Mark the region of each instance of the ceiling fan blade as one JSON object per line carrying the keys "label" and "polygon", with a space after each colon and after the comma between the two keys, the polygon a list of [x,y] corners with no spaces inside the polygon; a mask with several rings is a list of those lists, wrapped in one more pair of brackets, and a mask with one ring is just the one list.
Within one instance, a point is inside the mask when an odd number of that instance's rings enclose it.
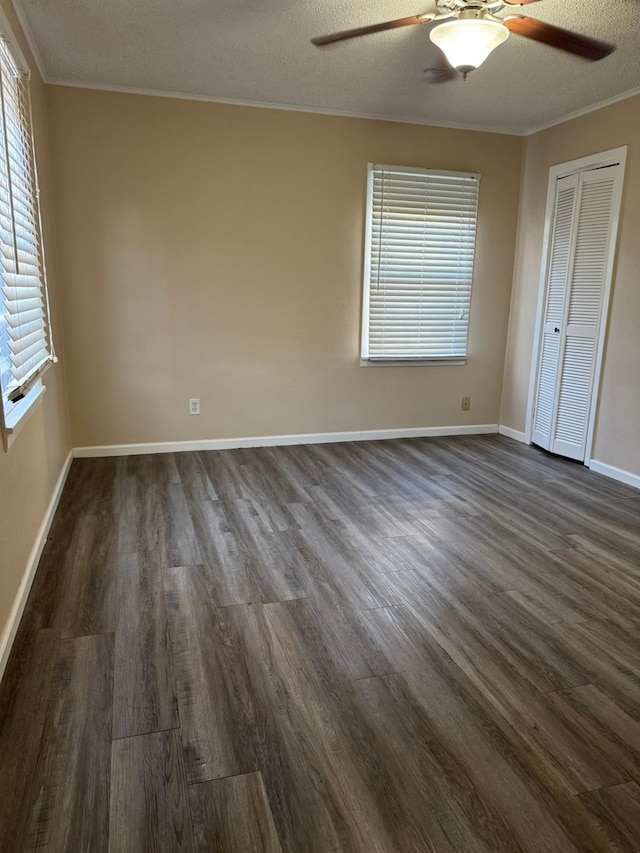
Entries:
{"label": "ceiling fan blade", "polygon": [[315,46],[323,46],[345,40],[402,27],[420,24],[431,21],[435,16],[432,14],[422,14],[403,18],[345,31],[329,35],[312,38],[311,41]]}
{"label": "ceiling fan blade", "polygon": [[615,50],[614,46],[598,40],[536,20],[526,17],[505,18],[504,23],[511,32],[592,61],[597,61],[609,55]]}

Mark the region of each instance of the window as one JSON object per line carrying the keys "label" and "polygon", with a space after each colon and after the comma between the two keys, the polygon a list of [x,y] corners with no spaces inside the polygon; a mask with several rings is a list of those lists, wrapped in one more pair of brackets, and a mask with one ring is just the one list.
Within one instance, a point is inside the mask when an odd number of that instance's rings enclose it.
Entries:
{"label": "window", "polygon": [[475,244],[479,174],[447,173],[416,168],[369,165],[362,341],[362,359],[369,363],[395,361],[419,362],[430,361],[464,361],[466,354]]}
{"label": "window", "polygon": [[54,358],[50,329],[45,269],[42,245],[37,180],[33,146],[28,74],[20,56],[14,55],[10,42],[0,39],[0,380],[2,395],[3,434],[6,448],[6,438],[42,391],[39,381],[41,375]]}

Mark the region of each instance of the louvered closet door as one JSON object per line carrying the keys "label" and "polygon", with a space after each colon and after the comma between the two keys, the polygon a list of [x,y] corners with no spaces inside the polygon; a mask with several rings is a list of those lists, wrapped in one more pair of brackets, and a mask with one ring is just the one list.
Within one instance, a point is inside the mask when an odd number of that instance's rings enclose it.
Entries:
{"label": "louvered closet door", "polygon": [[587,427],[590,411],[597,343],[611,240],[612,210],[617,166],[582,173],[576,228],[574,254],[567,302],[566,325],[563,335],[556,417],[553,432],[552,452],[575,459],[584,460]]}
{"label": "louvered closet door", "polygon": [[555,410],[561,335],[564,323],[567,286],[572,255],[574,226],[579,179],[578,174],[558,179],[556,190],[556,199],[546,299],[534,423],[533,442],[550,451]]}
{"label": "louvered closet door", "polygon": [[558,180],[545,306],[534,423],[533,442],[552,452],[577,460],[584,460],[594,378],[597,345],[612,238],[613,208],[619,165],[576,174]]}

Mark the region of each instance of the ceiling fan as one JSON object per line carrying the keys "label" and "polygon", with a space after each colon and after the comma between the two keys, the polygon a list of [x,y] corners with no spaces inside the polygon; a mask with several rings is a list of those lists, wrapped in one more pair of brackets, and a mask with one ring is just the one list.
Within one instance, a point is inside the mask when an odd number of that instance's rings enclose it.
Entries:
{"label": "ceiling fan", "polygon": [[311,39],[312,44],[320,47],[362,36],[397,28],[427,23],[438,23],[430,31],[430,38],[443,52],[452,67],[461,72],[465,80],[468,73],[478,68],[493,50],[505,41],[511,32],[592,61],[597,61],[613,53],[615,47],[602,41],[518,14],[509,14],[500,18],[497,13],[510,6],[522,6],[539,0],[436,0],[436,11],[375,24]]}

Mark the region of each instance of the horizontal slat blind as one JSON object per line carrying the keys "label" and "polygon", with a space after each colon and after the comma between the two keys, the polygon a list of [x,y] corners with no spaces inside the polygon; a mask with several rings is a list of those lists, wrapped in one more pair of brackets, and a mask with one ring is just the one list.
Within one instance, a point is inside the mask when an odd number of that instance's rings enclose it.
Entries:
{"label": "horizontal slat blind", "polygon": [[0,41],[0,269],[1,285],[0,322],[0,376],[5,406],[33,380],[50,360],[52,352],[49,325],[32,136],[28,79],[18,68],[5,41]]}
{"label": "horizontal slat blind", "polygon": [[363,357],[370,359],[435,359],[464,358],[467,353],[467,341],[475,246],[479,177],[471,174],[449,174],[418,169],[376,165],[371,167],[371,176],[368,244],[368,298],[364,301],[368,308],[368,321],[363,338]]}

